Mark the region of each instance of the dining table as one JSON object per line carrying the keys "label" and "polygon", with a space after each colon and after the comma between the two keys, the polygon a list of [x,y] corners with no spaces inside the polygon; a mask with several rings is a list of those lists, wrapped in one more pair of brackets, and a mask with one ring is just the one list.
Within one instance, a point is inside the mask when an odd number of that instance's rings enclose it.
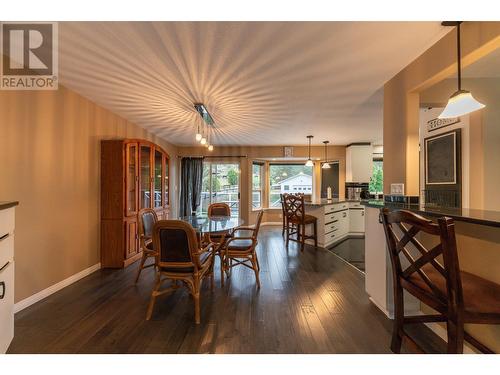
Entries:
{"label": "dining table", "polygon": [[228,216],[215,216],[209,217],[205,215],[191,215],[179,217],[179,219],[190,224],[194,228],[196,232],[200,233],[201,235],[206,234],[212,235],[217,234],[223,234],[235,229],[240,226],[244,224],[244,220],[238,217]]}

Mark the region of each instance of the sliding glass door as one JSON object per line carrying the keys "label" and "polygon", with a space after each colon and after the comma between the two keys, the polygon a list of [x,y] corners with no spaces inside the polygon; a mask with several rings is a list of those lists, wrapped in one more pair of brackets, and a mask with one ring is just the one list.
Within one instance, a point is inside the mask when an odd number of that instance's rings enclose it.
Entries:
{"label": "sliding glass door", "polygon": [[208,207],[211,203],[222,202],[227,203],[231,209],[231,216],[238,217],[239,213],[240,183],[240,169],[238,163],[222,163],[218,162],[204,161],[203,166],[202,197],[199,209],[200,213],[207,214]]}

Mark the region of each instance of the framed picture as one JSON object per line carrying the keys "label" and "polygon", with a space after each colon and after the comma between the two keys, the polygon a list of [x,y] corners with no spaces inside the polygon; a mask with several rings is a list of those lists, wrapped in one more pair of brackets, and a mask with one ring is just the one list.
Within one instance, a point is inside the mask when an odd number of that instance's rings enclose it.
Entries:
{"label": "framed picture", "polygon": [[459,159],[460,139],[460,129],[459,129],[424,139],[425,147],[425,181],[426,185],[455,185],[460,183],[458,178],[460,165]]}
{"label": "framed picture", "polygon": [[293,157],[293,147],[289,146],[285,146],[283,149],[284,153],[284,157]]}

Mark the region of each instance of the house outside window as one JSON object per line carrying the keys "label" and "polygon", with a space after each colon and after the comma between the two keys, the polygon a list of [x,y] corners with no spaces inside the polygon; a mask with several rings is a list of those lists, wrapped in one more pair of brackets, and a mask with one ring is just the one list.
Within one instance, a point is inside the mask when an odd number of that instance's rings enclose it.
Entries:
{"label": "house outside window", "polygon": [[280,194],[287,193],[302,193],[309,194],[312,192],[313,172],[313,167],[307,167],[303,164],[270,164],[269,167],[270,182],[269,199],[269,208],[276,208],[280,206]]}

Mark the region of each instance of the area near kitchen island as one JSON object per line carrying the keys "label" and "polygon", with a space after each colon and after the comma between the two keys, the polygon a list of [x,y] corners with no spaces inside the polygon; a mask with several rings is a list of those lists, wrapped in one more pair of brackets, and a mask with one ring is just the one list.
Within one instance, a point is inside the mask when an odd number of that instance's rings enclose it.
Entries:
{"label": "area near kitchen island", "polygon": [[[313,200],[305,203],[306,214],[317,217],[317,225],[318,245],[325,248],[333,245],[351,236],[358,237],[363,237],[365,230],[365,222],[364,218],[365,210],[359,201],[335,199],[322,199],[318,200]],[[312,234],[312,228],[306,227],[306,234]],[[313,243],[309,239],[306,243]]]}
{"label": "area near kitchen island", "polygon": [[[389,203],[379,200],[361,202],[366,207],[365,224],[365,287],[371,301],[389,317],[393,318],[393,296],[391,266],[382,224],[379,221],[380,208],[397,209],[406,209],[432,219],[442,216],[454,218],[460,269],[500,284],[500,212],[485,210],[431,208],[416,204],[405,204]],[[500,334],[500,327],[491,325],[467,325],[466,329],[492,349],[496,351],[500,350],[498,338]],[[430,308],[422,304],[410,295],[405,293],[405,313],[410,314],[418,314],[422,311],[429,312]],[[428,325],[438,334],[444,337],[445,329],[437,323],[432,323]],[[420,236],[419,240],[425,243],[426,238]]]}

